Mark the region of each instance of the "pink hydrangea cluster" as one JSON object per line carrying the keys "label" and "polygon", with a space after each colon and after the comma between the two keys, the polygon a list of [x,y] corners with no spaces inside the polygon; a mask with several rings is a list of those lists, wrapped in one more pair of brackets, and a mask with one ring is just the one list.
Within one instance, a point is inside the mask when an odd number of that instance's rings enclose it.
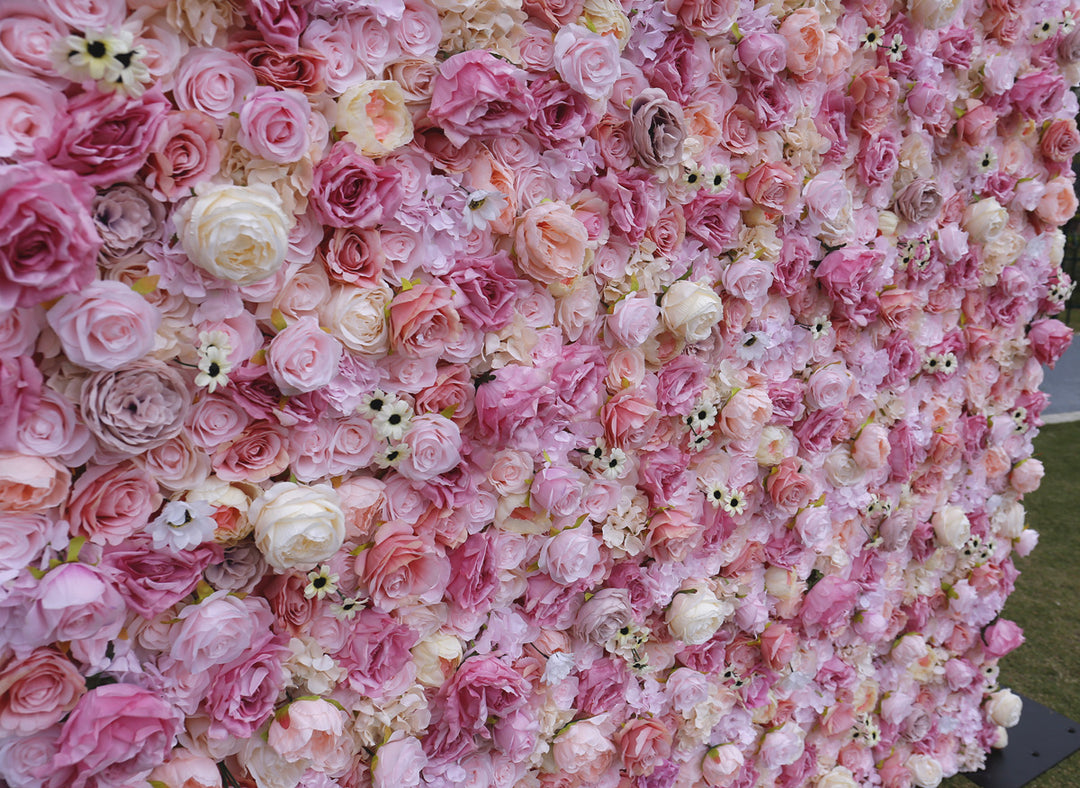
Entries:
{"label": "pink hydrangea cluster", "polygon": [[1043,476],[1031,446],[1047,401],[1038,385],[1072,338],[1056,315],[1070,293],[1060,228],[1077,209],[1070,162],[1080,148],[1073,86],[1080,80],[1080,7],[1065,0],[867,0],[753,3],[730,0],[95,0],[5,0],[0,30],[0,780],[13,788],[438,787],[935,786],[944,775],[977,768],[1018,715],[1018,698],[997,686],[997,660],[1022,642],[1019,627],[997,616],[1037,535],[1025,527],[1022,500]]}

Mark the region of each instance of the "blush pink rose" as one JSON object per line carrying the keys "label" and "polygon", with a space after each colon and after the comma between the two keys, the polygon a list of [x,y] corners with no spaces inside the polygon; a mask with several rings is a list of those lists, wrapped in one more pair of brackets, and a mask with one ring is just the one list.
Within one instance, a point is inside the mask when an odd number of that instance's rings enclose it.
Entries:
{"label": "blush pink rose", "polygon": [[605,428],[606,436],[611,443],[622,448],[643,446],[656,430],[658,419],[655,399],[646,392],[639,389],[623,389],[611,397],[601,410],[600,416]]}
{"label": "blush pink rose", "polygon": [[533,279],[544,284],[568,283],[580,275],[584,267],[588,237],[587,229],[566,203],[549,201],[529,209],[520,216],[516,229],[514,248],[519,268]]}
{"label": "blush pink rose", "polygon": [[0,157],[21,159],[33,157],[36,143],[52,136],[54,129],[66,113],[66,97],[58,90],[47,83],[29,76],[6,73],[0,73]]}
{"label": "blush pink rose", "polygon": [[800,76],[807,75],[816,68],[825,46],[825,34],[821,24],[819,11],[815,8],[800,8],[787,15],[779,27],[779,33],[787,40],[786,64],[789,71]]}
{"label": "blush pink rose", "polygon": [[780,462],[766,480],[766,488],[772,501],[781,511],[793,515],[808,505],[815,491],[815,486],[812,479],[801,472],[801,461],[795,457],[787,457]]}
{"label": "blush pink rose", "polygon": [[397,469],[399,474],[415,481],[424,481],[445,473],[457,467],[461,459],[462,437],[458,425],[453,421],[437,413],[429,413],[416,416],[404,439],[410,450],[407,456],[402,460]]}
{"label": "blush pink rose", "polygon": [[183,196],[187,196],[195,186],[209,179],[218,172],[221,161],[221,147],[217,125],[211,117],[197,110],[192,109],[170,112],[150,147],[145,170],[146,185],[159,200],[175,201]]}
{"label": "blush pink rose", "polygon": [[1034,212],[1038,218],[1050,225],[1059,226],[1064,224],[1075,215],[1078,205],[1078,200],[1075,194],[1072,177],[1055,177],[1046,184],[1046,188]]}
{"label": "blush pink rose", "polygon": [[86,690],[85,680],[71,661],[52,648],[38,648],[23,659],[12,657],[0,671],[0,730],[6,735],[24,736],[44,730],[58,722],[74,708],[79,698]]}
{"label": "blush pink rose", "polygon": [[1031,493],[1038,489],[1045,472],[1042,462],[1035,458],[1028,458],[1015,466],[1010,474],[1009,481],[1013,488],[1023,494]]}
{"label": "blush pink rose", "polygon": [[27,610],[24,625],[19,632],[17,641],[27,641],[34,645],[42,645],[51,641],[89,640],[115,637],[121,630],[126,612],[125,604],[119,592],[100,569],[79,563],[64,563],[50,570],[38,584],[32,601]]}
{"label": "blush pink rose", "polygon": [[151,692],[135,685],[119,683],[98,687],[84,694],[61,729],[58,752],[53,764],[58,767],[75,767],[75,778],[71,788],[109,784],[119,785],[145,777],[153,767],[167,759],[180,727],[180,717],[171,705]]}
{"label": "blush pink rose", "polygon": [[222,778],[216,762],[212,758],[178,747],[172,751],[167,763],[157,766],[147,778],[151,783],[157,781],[171,788],[222,788]]}
{"label": "blush pink rose", "polygon": [[75,291],[91,282],[96,275],[96,257],[102,243],[90,213],[93,190],[88,183],[73,174],[37,161],[19,165],[0,165],[0,310],[32,306],[52,298]]}
{"label": "blush pink rose", "polygon": [[185,606],[177,617],[174,626],[170,631],[169,655],[192,673],[202,673],[215,666],[227,664],[239,658],[254,644],[270,638],[274,617],[266,600],[256,596],[242,598],[219,590],[196,605]]}
{"label": "blush pink rose", "polygon": [[428,760],[418,739],[397,732],[391,735],[390,739],[381,745],[372,761],[371,771],[374,788],[417,788],[421,783],[421,773]]}
{"label": "blush pink rose", "polygon": [[1020,646],[1025,640],[1022,629],[1015,623],[1009,620],[1000,618],[985,629],[981,636],[984,654],[991,659],[997,659],[1006,655]]}
{"label": "blush pink rose", "polygon": [[320,328],[315,317],[306,316],[290,324],[276,335],[269,345],[267,356],[267,368],[270,376],[283,394],[291,396],[314,391],[328,384],[336,375],[343,348],[338,340]]}
{"label": "blush pink rose", "polygon": [[434,82],[428,116],[455,146],[461,147],[472,136],[504,135],[513,134],[521,130],[532,115],[534,101],[527,89],[524,71],[484,50],[475,49],[451,56],[441,64],[438,75]]}
{"label": "blush pink rose", "polygon": [[289,436],[283,428],[262,420],[251,425],[235,438],[218,445],[215,449],[211,459],[214,470],[218,477],[226,481],[241,481],[255,483],[268,480],[289,466]]}
{"label": "blush pink rose", "polygon": [[0,452],[0,511],[17,514],[30,514],[54,507],[65,499],[71,483],[71,475],[68,469],[60,463],[50,458],[29,456],[11,452]]}
{"label": "blush pink rose", "polygon": [[259,87],[248,97],[239,113],[239,131],[236,141],[245,148],[261,158],[280,164],[295,162],[303,157],[310,145],[309,130],[311,107],[306,97],[298,91],[278,91],[268,87]]}
{"label": "blush pink rose", "polygon": [[389,323],[392,345],[395,351],[411,358],[440,356],[447,345],[459,339],[462,329],[460,316],[455,307],[452,289],[443,285],[419,284],[398,293],[391,302],[389,308]]}
{"label": "blush pink rose", "polygon": [[856,126],[868,134],[876,134],[882,131],[897,104],[899,93],[899,85],[888,73],[886,68],[878,68],[856,75],[849,88],[849,93],[855,102],[853,121]]}
{"label": "blush pink rose", "polygon": [[95,281],[77,293],[66,295],[46,313],[47,321],[60,340],[66,356],[77,365],[96,371],[115,370],[149,353],[154,347],[156,333],[161,321],[161,314],[151,303],[127,286],[117,281]]}
{"label": "blush pink rose", "polygon": [[617,738],[618,749],[626,770],[633,775],[647,775],[652,774],[658,763],[668,758],[672,747],[671,721],[654,718],[638,718],[630,721],[619,732]]}
{"label": "blush pink rose", "polygon": [[857,584],[834,575],[829,575],[818,581],[805,595],[800,612],[800,618],[805,625],[818,627],[827,632],[834,630],[849,620],[853,614],[859,588]]}
{"label": "blush pink rose", "polygon": [[182,110],[197,110],[215,119],[220,124],[231,114],[240,110],[246,97],[252,94],[256,88],[256,77],[251,67],[242,57],[219,49],[192,48],[185,55],[177,71],[173,93],[177,106]]}
{"label": "blush pink rose", "polygon": [[145,526],[162,501],[157,484],[146,471],[129,462],[113,466],[95,466],[86,471],[73,485],[66,515],[70,522],[73,534],[85,536],[91,543],[117,545]]}
{"label": "blush pink rose", "polygon": [[1064,323],[1058,320],[1050,319],[1043,319],[1032,322],[1028,335],[1028,340],[1031,344],[1033,355],[1039,362],[1052,368],[1070,346],[1073,338],[1073,331]]}
{"label": "blush pink rose", "polygon": [[592,535],[591,528],[578,527],[565,529],[549,539],[541,550],[539,562],[540,569],[548,573],[555,582],[568,585],[590,576],[600,563],[600,541]]}
{"label": "blush pink rose", "polygon": [[615,36],[598,34],[579,24],[568,24],[559,28],[554,38],[554,68],[571,88],[593,100],[607,99],[621,73],[619,46]]}
{"label": "blush pink rose", "polygon": [[17,577],[21,570],[32,563],[50,543],[62,544],[67,534],[67,524],[63,521],[55,521],[44,515],[16,515],[4,513],[0,515],[0,583],[5,583]]}
{"label": "blush pink rose", "polygon": [[355,564],[356,575],[366,584],[373,603],[381,610],[389,611],[403,604],[416,601],[431,603],[440,600],[450,577],[450,565],[443,554],[427,542],[416,535],[407,523],[392,521],[379,527],[372,537],[373,544],[358,554]]}
{"label": "blush pink rose", "polygon": [[762,79],[769,79],[784,69],[788,62],[788,40],[783,34],[754,32],[746,35],[739,41],[736,50],[739,62],[749,74]]}
{"label": "blush pink rose", "polygon": [[352,742],[351,727],[352,717],[337,705],[322,698],[293,700],[281,713],[276,714],[270,725],[267,736],[268,743],[283,758],[289,762],[305,761],[311,764],[310,768],[326,773],[343,773],[352,763],[355,746]]}

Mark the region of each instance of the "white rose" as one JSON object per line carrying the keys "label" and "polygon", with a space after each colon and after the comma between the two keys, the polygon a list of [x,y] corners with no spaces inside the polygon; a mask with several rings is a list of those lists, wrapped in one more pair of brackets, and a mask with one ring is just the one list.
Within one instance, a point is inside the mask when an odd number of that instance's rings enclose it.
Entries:
{"label": "white rose", "polygon": [[1021,698],[1010,690],[1006,689],[991,694],[986,702],[986,711],[990,719],[996,724],[1006,728],[1014,727],[1020,720],[1023,704]]}
{"label": "white rose", "polygon": [[853,458],[850,447],[844,443],[835,447],[826,458],[824,464],[824,470],[827,478],[835,486],[844,486],[848,487],[858,484],[864,476],[864,470]]}
{"label": "white rose", "polygon": [[770,467],[777,465],[786,457],[794,453],[792,447],[794,436],[789,428],[779,425],[767,425],[763,428],[760,442],[756,454],[756,459],[759,465]]}
{"label": "white rose", "polygon": [[338,116],[337,127],[345,133],[347,139],[355,144],[364,155],[371,157],[383,156],[411,141],[413,137],[412,117],[406,105],[404,93],[397,82],[390,80],[369,80],[349,87],[337,100]]}
{"label": "white rose", "polygon": [[698,645],[707,642],[724,622],[734,611],[734,607],[730,602],[722,601],[709,589],[704,586],[678,592],[673,599],[666,614],[666,621],[671,635],[689,645]]}
{"label": "white rose", "polygon": [[994,513],[991,519],[992,528],[997,535],[1010,540],[1019,538],[1024,529],[1025,521],[1025,512],[1023,506],[1018,501],[1005,501]]}
{"label": "white rose", "polygon": [[342,545],[345,537],[345,518],[336,492],[327,485],[308,486],[290,482],[279,482],[260,494],[250,505],[248,516],[254,527],[255,543],[269,564],[277,570],[298,569],[311,569],[318,563],[332,557]]}
{"label": "white rose", "polygon": [[441,631],[437,631],[414,646],[411,651],[417,672],[416,681],[428,687],[439,687],[445,682],[448,670],[452,671],[460,661],[463,655],[462,643],[458,637]]}
{"label": "white rose", "polygon": [[995,738],[991,746],[994,749],[1003,749],[1008,746],[1008,742],[1009,738],[1007,730],[1003,726],[998,726],[995,732]]}
{"label": "white rose", "polygon": [[217,185],[204,190],[180,209],[177,219],[177,229],[184,251],[194,263],[216,277],[234,282],[242,286],[261,281],[273,275],[281,266],[288,250],[288,238],[292,220],[285,212],[277,192],[266,186],[251,186]]}
{"label": "white rose", "polygon": [[721,298],[710,288],[692,281],[682,280],[674,283],[663,296],[661,301],[662,315],[665,325],[674,333],[691,343],[702,341],[710,335],[713,328],[721,319],[723,312]]}
{"label": "white rose", "polygon": [[386,308],[393,295],[387,288],[361,288],[349,286],[336,287],[333,297],[320,310],[321,323],[350,350],[369,355],[384,355],[388,347],[388,331],[386,317]]}
{"label": "white rose", "polygon": [[853,774],[846,768],[842,766],[836,766],[820,778],[817,784],[816,788],[858,788],[858,785],[854,778]]}
{"label": "white rose", "polygon": [[963,509],[953,506],[947,506],[934,514],[932,519],[935,535],[942,544],[959,550],[967,540],[970,534],[970,522]]}
{"label": "white rose", "polygon": [[1064,233],[1060,228],[1056,228],[1051,235],[1051,239],[1049,253],[1049,259],[1052,266],[1058,266],[1062,264],[1064,256],[1066,241],[1066,237]]}
{"label": "white rose", "polygon": [[243,742],[243,747],[236,757],[255,781],[258,788],[293,788],[298,785],[311,763],[305,759],[291,762],[285,760],[260,736],[253,736]]}
{"label": "white rose", "polygon": [[941,782],[943,778],[943,772],[940,763],[930,755],[916,754],[909,757],[905,765],[910,771],[916,785],[920,788],[936,788]]}
{"label": "white rose", "polygon": [[1008,211],[998,203],[994,197],[982,199],[967,206],[964,216],[964,228],[972,238],[981,243],[993,240],[1005,229],[1008,221]]}

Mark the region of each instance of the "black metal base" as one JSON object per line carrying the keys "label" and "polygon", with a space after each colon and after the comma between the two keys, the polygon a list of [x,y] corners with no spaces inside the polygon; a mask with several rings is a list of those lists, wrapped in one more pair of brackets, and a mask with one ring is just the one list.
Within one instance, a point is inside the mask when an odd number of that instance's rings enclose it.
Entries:
{"label": "black metal base", "polygon": [[1080,749],[1080,724],[1022,695],[1023,709],[1019,724],[1008,731],[1009,741],[1006,749],[990,751],[983,770],[962,775],[982,788],[1021,788]]}

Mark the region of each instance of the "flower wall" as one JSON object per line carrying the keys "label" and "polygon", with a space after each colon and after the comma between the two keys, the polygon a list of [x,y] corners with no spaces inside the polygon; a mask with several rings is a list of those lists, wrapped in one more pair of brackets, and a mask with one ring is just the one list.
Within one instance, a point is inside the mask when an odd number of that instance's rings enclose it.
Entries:
{"label": "flower wall", "polygon": [[1043,475],[1031,447],[1046,400],[1038,384],[1071,340],[1057,314],[1073,285],[1059,268],[1073,196],[1080,35],[1069,3],[983,0],[749,3],[730,0],[170,0],[6,0],[0,30],[0,772],[12,788],[431,786],[935,786],[944,774],[976,769],[1020,713],[1017,696],[997,687],[997,663],[1023,636],[998,614],[1018,575],[1011,558],[1035,547],[1020,503]]}

